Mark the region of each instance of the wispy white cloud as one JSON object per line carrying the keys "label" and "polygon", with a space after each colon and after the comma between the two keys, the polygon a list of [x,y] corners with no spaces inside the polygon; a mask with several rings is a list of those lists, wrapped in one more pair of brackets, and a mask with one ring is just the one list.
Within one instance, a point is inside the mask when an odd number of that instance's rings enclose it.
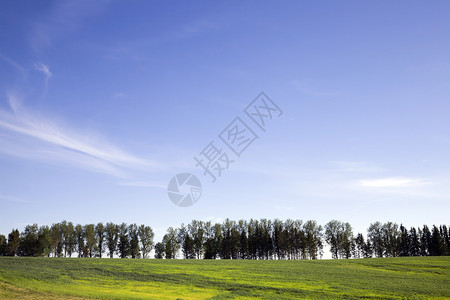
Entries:
{"label": "wispy white cloud", "polygon": [[196,35],[211,31],[217,30],[219,27],[217,23],[217,21],[213,21],[209,19],[205,18],[201,19],[199,19],[192,22],[184,25],[180,28],[178,28],[176,32],[176,36],[180,38],[189,38]]}
{"label": "wispy white cloud", "polygon": [[295,89],[304,94],[306,94],[315,97],[330,97],[339,96],[343,94],[342,92],[338,91],[331,91],[324,88],[318,87],[314,87],[309,83],[296,79],[289,82]]}
{"label": "wispy white cloud", "polygon": [[4,201],[20,203],[28,203],[28,201],[26,201],[20,198],[9,195],[1,195],[0,193],[0,200]]}
{"label": "wispy white cloud", "polygon": [[37,70],[41,72],[46,76],[47,80],[52,76],[52,73],[51,73],[49,68],[48,65],[45,64],[41,62],[37,62],[39,63],[35,63],[35,65],[34,65]]}
{"label": "wispy white cloud", "polygon": [[136,38],[124,40],[116,40],[111,44],[107,46],[97,45],[98,49],[104,53],[103,58],[110,60],[116,60],[121,59],[124,57],[137,61],[149,61],[149,47],[153,47],[157,45],[163,45],[169,43],[176,43],[181,42],[206,34],[213,32],[217,32],[221,27],[219,23],[219,20],[210,18],[202,18],[187,23],[180,26],[176,25],[173,27],[163,31],[158,35],[149,35],[144,33],[143,35]]}
{"label": "wispy white cloud", "polygon": [[379,188],[394,188],[413,187],[417,187],[425,185],[430,184],[430,182],[424,179],[418,178],[393,177],[392,177],[388,178],[370,179],[359,180],[358,183],[359,185],[364,187]]}
{"label": "wispy white cloud", "polygon": [[54,40],[60,38],[77,31],[83,25],[83,21],[88,17],[97,14],[102,11],[109,1],[93,1],[85,0],[75,1],[64,0],[60,1],[56,1],[54,5],[48,14],[44,15],[42,19],[33,23],[33,32],[31,38],[31,46],[37,53],[41,53],[46,48],[52,45]]}
{"label": "wispy white cloud", "polygon": [[161,182],[145,181],[133,181],[131,182],[122,182],[118,184],[122,186],[142,187],[148,187],[161,188],[166,189],[168,185]]}
{"label": "wispy white cloud", "polygon": [[100,137],[88,132],[80,134],[80,130],[71,129],[67,126],[62,126],[27,109],[20,104],[19,98],[14,95],[8,95],[11,111],[0,110],[0,129],[3,129],[3,133],[0,137],[1,146],[0,151],[11,155],[39,160],[46,160],[61,161],[117,176],[123,175],[123,171],[128,169],[150,169],[160,167],[157,163],[147,161],[124,151]]}
{"label": "wispy white cloud", "polygon": [[120,98],[126,96],[126,94],[121,92],[117,92],[119,93],[114,93],[113,96],[113,98]]}
{"label": "wispy white cloud", "polygon": [[0,54],[0,59],[1,59],[6,62],[10,65],[14,67],[14,68],[22,73],[25,73],[25,68],[20,65],[13,60],[9,58],[1,53]]}
{"label": "wispy white cloud", "polygon": [[48,85],[49,80],[52,75],[51,70],[50,72],[49,66],[41,62],[37,62],[34,66],[36,70],[37,70],[44,74],[45,76],[44,91],[44,95],[48,94],[47,93]]}
{"label": "wispy white cloud", "polygon": [[374,163],[361,161],[332,161],[330,162],[331,166],[335,168],[334,170],[340,172],[351,172],[366,173],[379,172],[384,170],[383,168],[378,165]]}

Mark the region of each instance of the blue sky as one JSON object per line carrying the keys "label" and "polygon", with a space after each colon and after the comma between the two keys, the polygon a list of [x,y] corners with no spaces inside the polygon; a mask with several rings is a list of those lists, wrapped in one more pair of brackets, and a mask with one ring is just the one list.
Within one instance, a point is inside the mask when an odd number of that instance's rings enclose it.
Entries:
{"label": "blue sky", "polygon": [[[0,234],[31,223],[50,224],[65,219],[76,223],[109,222],[145,223],[153,227],[159,240],[167,227],[195,219],[220,221],[224,219],[277,218],[314,219],[323,224],[332,219],[349,221],[357,231],[364,231],[371,222],[388,220],[411,226],[448,223],[450,207],[450,5],[446,0],[427,3],[416,1],[319,1],[247,1],[205,1],[169,3],[165,1],[3,1],[0,7]],[[219,143],[219,134],[237,115],[254,127],[242,111],[263,90],[285,113],[270,123],[265,133],[252,126],[259,137],[213,184],[196,166],[193,158],[212,141]],[[195,205],[185,208],[177,207],[167,198],[167,184],[174,175],[182,172],[195,173],[203,184],[203,196]]]}

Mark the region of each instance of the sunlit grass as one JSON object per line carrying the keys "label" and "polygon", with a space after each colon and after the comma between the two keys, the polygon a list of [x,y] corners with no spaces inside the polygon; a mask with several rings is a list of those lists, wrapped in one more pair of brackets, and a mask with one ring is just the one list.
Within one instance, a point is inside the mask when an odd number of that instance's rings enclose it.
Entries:
{"label": "sunlit grass", "polygon": [[0,264],[0,298],[18,298],[19,294],[27,299],[36,299],[70,297],[121,299],[144,299],[148,298],[169,299],[182,299],[235,298],[244,299],[267,298],[276,299],[303,298],[390,298],[396,299],[407,298],[417,299],[426,298],[450,298],[450,257],[386,258],[378,259],[308,261],[253,261],[231,260],[157,260],[101,259],[23,258],[15,258],[1,257]]}

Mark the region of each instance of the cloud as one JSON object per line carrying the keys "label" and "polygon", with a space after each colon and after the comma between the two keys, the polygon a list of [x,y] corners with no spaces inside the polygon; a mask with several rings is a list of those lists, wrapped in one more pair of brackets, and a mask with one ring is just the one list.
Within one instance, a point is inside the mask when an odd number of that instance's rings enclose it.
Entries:
{"label": "cloud", "polygon": [[200,36],[218,31],[221,27],[217,19],[202,18],[179,26],[174,24],[174,26],[161,31],[161,33],[157,35],[149,35],[145,33],[140,37],[124,40],[117,40],[108,46],[100,45],[96,46],[104,53],[103,58],[110,60],[116,60],[121,59],[124,57],[136,61],[149,61],[149,48],[156,46],[181,42]]}
{"label": "cloud", "polygon": [[52,73],[50,71],[48,66],[43,63],[39,62],[37,63],[35,63],[35,67],[37,70],[42,72],[46,77],[48,80],[52,75]]}
{"label": "cloud", "polygon": [[391,178],[369,179],[359,180],[358,183],[360,186],[374,188],[394,188],[413,187],[417,187],[425,185],[430,184],[430,182],[423,179],[417,178],[394,177],[389,177]]}
{"label": "cloud", "polygon": [[131,182],[123,182],[118,184],[122,186],[143,187],[150,187],[167,189],[167,184],[163,184],[162,182],[142,181],[135,181]]}
{"label": "cloud", "polygon": [[38,160],[57,161],[88,168],[115,176],[124,176],[124,170],[135,169],[150,169],[160,167],[157,163],[147,161],[128,153],[98,136],[88,132],[79,133],[80,129],[71,129],[67,126],[62,126],[53,122],[47,117],[43,117],[29,110],[22,106],[19,98],[14,95],[9,95],[8,99],[12,111],[7,111],[0,109],[0,129],[3,129],[3,133],[0,137],[0,151],[7,154],[27,158]]}
{"label": "cloud", "polygon": [[363,172],[367,173],[378,172],[383,171],[383,168],[373,163],[368,162],[354,161],[331,161],[330,164],[335,168],[334,170],[338,172],[356,172],[360,173]]}
{"label": "cloud", "polygon": [[28,203],[28,201],[23,200],[23,199],[8,195],[1,195],[0,193],[0,200],[11,202],[22,203]]}
{"label": "cloud", "polygon": [[50,71],[49,67],[45,64],[41,62],[37,62],[39,63],[35,63],[35,69],[43,73],[45,76],[44,90],[43,91],[44,95],[48,94],[47,93],[48,86],[48,82],[52,74]]}
{"label": "cloud", "polygon": [[211,31],[216,31],[219,27],[217,23],[205,18],[197,20],[184,25],[180,28],[178,28],[176,35],[181,38],[189,38],[194,36],[200,34]]}
{"label": "cloud", "polygon": [[121,92],[117,92],[119,93],[114,93],[113,96],[113,98],[120,98],[126,96],[126,94]]}
{"label": "cloud", "polygon": [[22,73],[25,73],[25,68],[24,68],[20,65],[11,59],[7,57],[1,53],[0,54],[0,59],[7,62],[9,64]]}
{"label": "cloud", "polygon": [[295,89],[304,94],[306,94],[315,97],[330,97],[341,96],[343,93],[340,91],[332,91],[325,89],[313,87],[309,83],[296,79],[289,81],[289,84],[293,86]]}
{"label": "cloud", "polygon": [[54,5],[47,14],[43,16],[41,20],[34,22],[32,31],[31,42],[32,48],[38,53],[42,53],[44,49],[52,45],[54,40],[71,34],[79,30],[88,17],[95,15],[102,11],[108,3],[110,1],[100,1],[80,0],[78,1],[62,0],[60,1],[56,1]]}

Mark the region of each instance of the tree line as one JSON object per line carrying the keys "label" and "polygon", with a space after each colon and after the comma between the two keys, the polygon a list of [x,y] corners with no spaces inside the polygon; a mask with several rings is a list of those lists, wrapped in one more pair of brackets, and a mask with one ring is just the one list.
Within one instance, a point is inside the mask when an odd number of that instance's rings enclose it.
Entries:
{"label": "tree line", "polygon": [[126,224],[103,223],[82,225],[79,224],[75,225],[71,222],[63,221],[50,226],[44,225],[39,227],[37,224],[27,225],[23,231],[19,233],[18,229],[13,229],[6,240],[5,235],[0,235],[0,256],[37,256],[60,257],[71,257],[75,253],[80,257],[102,257],[106,252],[111,259],[115,254],[122,258],[148,258],[154,244],[154,234],[152,228],[144,225]]}
{"label": "tree line", "polygon": [[277,219],[243,220],[235,221],[227,219],[221,223],[216,223],[193,220],[188,225],[182,224],[177,228],[169,227],[162,240],[155,244],[153,229],[147,225],[103,223],[82,225],[64,221],[48,226],[29,225],[21,232],[17,229],[13,229],[7,238],[0,234],[0,256],[30,256],[71,257],[75,254],[79,257],[101,257],[106,253],[111,259],[115,256],[122,258],[148,258],[154,248],[154,258],[215,259],[317,259],[322,257],[324,244],[328,244],[333,258],[356,258],[414,256],[431,256],[450,255],[450,244],[449,233],[446,225],[428,227],[428,226],[407,229],[402,225],[390,222],[383,223],[377,222],[370,224],[366,236],[360,233],[354,234],[352,227],[349,223],[333,220],[322,226],[313,220],[305,221],[288,219],[284,221]]}

